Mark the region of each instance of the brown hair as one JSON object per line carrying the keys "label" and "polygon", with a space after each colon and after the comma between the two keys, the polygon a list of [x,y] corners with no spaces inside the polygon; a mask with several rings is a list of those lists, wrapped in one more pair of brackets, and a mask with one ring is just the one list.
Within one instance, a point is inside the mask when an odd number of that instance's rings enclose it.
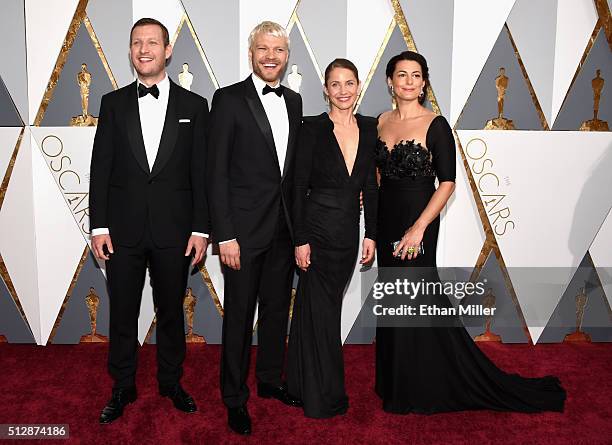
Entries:
{"label": "brown hair", "polygon": [[169,39],[169,34],[168,30],[165,25],[164,25],[159,21],[155,19],[151,18],[142,18],[135,22],[131,29],[130,34],[130,42],[132,35],[133,31],[136,27],[148,25],[156,25],[160,27],[162,31],[164,46],[168,46],[170,42]]}
{"label": "brown hair", "polygon": [[337,58],[331,62],[326,68],[324,74],[325,84],[326,86],[328,81],[332,70],[338,68],[342,68],[350,70],[355,76],[355,77],[359,83],[358,69],[350,60],[342,58]]}

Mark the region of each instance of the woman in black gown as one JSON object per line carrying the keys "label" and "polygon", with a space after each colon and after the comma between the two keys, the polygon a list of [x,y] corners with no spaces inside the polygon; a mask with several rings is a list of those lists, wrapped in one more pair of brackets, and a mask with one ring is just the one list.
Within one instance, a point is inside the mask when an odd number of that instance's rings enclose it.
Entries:
{"label": "woman in black gown", "polygon": [[[378,266],[383,267],[436,267],[436,249],[439,226],[439,214],[454,190],[455,170],[455,144],[452,132],[446,120],[422,106],[428,82],[428,70],[426,60],[417,53],[407,51],[390,59],[386,71],[387,81],[397,105],[396,109],[382,114],[379,119],[379,138],[376,150],[376,160],[381,177],[378,220]],[[376,335],[376,392],[383,399],[383,410],[393,413],[432,413],[474,409],[529,412],[563,411],[565,392],[556,377],[526,378],[501,371],[483,354],[463,327],[457,327],[378,327]],[[441,294],[436,297],[418,295],[422,302],[442,302],[450,308],[449,298]],[[436,189],[433,182],[437,176],[440,186]],[[401,240],[394,250],[391,243]],[[422,242],[423,253],[418,253]]]}
{"label": "woman in black gown", "polygon": [[374,154],[377,137],[376,122],[374,118],[353,114],[353,108],[359,92],[359,81],[356,67],[347,59],[337,59],[327,67],[325,74],[325,92],[330,104],[330,112],[304,119],[296,154],[294,221],[297,265],[301,270],[290,330],[287,376],[289,394],[302,399],[305,416],[316,418],[325,418],[345,413],[349,405],[344,385],[344,368],[341,335],[341,310],[344,291],[355,267],[359,247],[360,192],[363,191],[365,230],[361,263],[368,263],[373,260],[375,249],[377,197],[378,190]]}

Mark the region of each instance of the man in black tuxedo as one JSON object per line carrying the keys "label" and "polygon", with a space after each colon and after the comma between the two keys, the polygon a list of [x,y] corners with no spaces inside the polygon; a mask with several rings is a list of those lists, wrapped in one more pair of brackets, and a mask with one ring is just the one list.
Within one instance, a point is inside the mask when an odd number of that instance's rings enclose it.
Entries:
{"label": "man in black tuxedo", "polygon": [[100,415],[100,423],[109,423],[122,415],[124,407],[136,399],[135,383],[139,310],[147,265],[150,270],[156,313],[158,377],[160,395],[170,398],[178,409],[187,412],[196,412],[195,402],[180,385],[185,348],[183,304],[191,255],[193,265],[201,261],[206,248],[209,225],[208,205],[205,191],[206,127],[208,123],[208,107],[205,99],[178,86],[169,79],[164,68],[172,52],[167,29],[155,19],[141,19],[134,24],[130,37],[130,55],[138,80],[103,97],[92,155],[90,181],[90,225],[92,229],[92,249],[97,258],[105,259],[110,301],[110,342],[108,364],[114,383],[111,399]]}
{"label": "man in black tuxedo", "polygon": [[256,371],[259,397],[276,398],[289,405],[300,406],[301,402],[289,395],[281,378],[282,373],[294,264],[290,215],[295,149],[302,113],[302,96],[279,84],[288,60],[288,38],[284,28],[273,22],[263,22],[254,29],[249,38],[249,52],[253,74],[243,81],[216,91],[212,104],[207,177],[214,239],[219,243],[225,283],[224,301],[223,344],[221,363],[221,389],[223,401],[228,409],[228,424],[233,431],[243,434],[251,433],[251,422],[246,406],[250,390],[246,386],[255,306],[259,296],[258,345]]}

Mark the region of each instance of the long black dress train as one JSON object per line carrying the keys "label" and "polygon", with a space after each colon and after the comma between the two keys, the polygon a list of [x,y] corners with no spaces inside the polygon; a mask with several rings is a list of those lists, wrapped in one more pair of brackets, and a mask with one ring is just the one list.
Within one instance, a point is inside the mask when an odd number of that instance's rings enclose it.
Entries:
{"label": "long black dress train", "polygon": [[359,143],[353,169],[350,175],[333,131],[333,122],[324,114],[304,119],[296,154],[295,172],[294,229],[296,246],[311,244],[311,263],[306,273],[301,271],[293,311],[289,341],[287,379],[289,392],[303,400],[305,416],[323,418],[345,413],[349,406],[344,384],[344,368],[341,337],[341,312],[343,293],[354,269],[358,253],[360,212],[359,193],[363,191],[366,237],[375,240],[378,190],[374,155],[377,136],[376,119],[356,114],[359,131]]}
{"label": "long black dress train", "polygon": [[[476,409],[529,412],[550,411],[563,411],[565,392],[556,377],[523,378],[515,374],[508,374],[497,368],[480,350],[463,327],[379,327],[376,333],[376,392],[382,398],[384,411],[395,413],[432,413]],[[393,257],[390,246],[393,241],[399,240],[424,210],[435,190],[434,180],[437,175],[439,182],[455,180],[455,144],[451,129],[443,116],[437,116],[431,123],[426,136],[425,147],[413,141],[401,141],[391,151],[381,139],[377,141],[376,160],[381,176],[379,200],[377,254],[379,267],[436,267],[436,249],[439,226],[439,216],[428,226],[423,237],[424,254],[412,260],[402,260]]]}

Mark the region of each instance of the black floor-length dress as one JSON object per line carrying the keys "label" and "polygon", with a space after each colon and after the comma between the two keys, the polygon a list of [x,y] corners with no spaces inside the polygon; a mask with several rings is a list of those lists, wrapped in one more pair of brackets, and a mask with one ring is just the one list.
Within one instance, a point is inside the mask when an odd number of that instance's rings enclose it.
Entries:
{"label": "black floor-length dress", "polygon": [[[528,412],[551,411],[563,411],[566,394],[556,377],[524,378],[515,374],[508,374],[496,367],[476,345],[463,326],[457,327],[378,327],[376,334],[376,392],[382,398],[384,411],[395,413],[431,413],[476,409]],[[427,205],[435,190],[434,181],[436,176],[441,181],[455,181],[455,144],[451,129],[443,116],[437,116],[431,123],[426,136],[425,147],[413,141],[401,141],[391,149],[379,138],[376,150],[376,160],[381,176],[379,198],[377,255],[379,267],[420,267],[435,268],[439,217],[428,226],[423,237],[424,254],[410,261],[394,258],[389,244],[401,238],[406,230],[415,222]]]}
{"label": "black floor-length dress", "polygon": [[366,237],[375,240],[378,190],[374,157],[377,134],[375,119],[356,114],[359,131],[359,142],[354,166],[350,175],[333,130],[333,124],[326,112],[318,116],[304,119],[296,155],[295,172],[294,227],[296,246],[309,244],[311,249],[311,263],[306,273],[301,271],[293,311],[289,342],[287,376],[289,393],[303,399],[305,416],[323,419],[345,413],[348,407],[348,398],[345,391],[343,358],[341,336],[341,311],[343,294],[354,269],[359,249],[360,192],[363,191]]}

